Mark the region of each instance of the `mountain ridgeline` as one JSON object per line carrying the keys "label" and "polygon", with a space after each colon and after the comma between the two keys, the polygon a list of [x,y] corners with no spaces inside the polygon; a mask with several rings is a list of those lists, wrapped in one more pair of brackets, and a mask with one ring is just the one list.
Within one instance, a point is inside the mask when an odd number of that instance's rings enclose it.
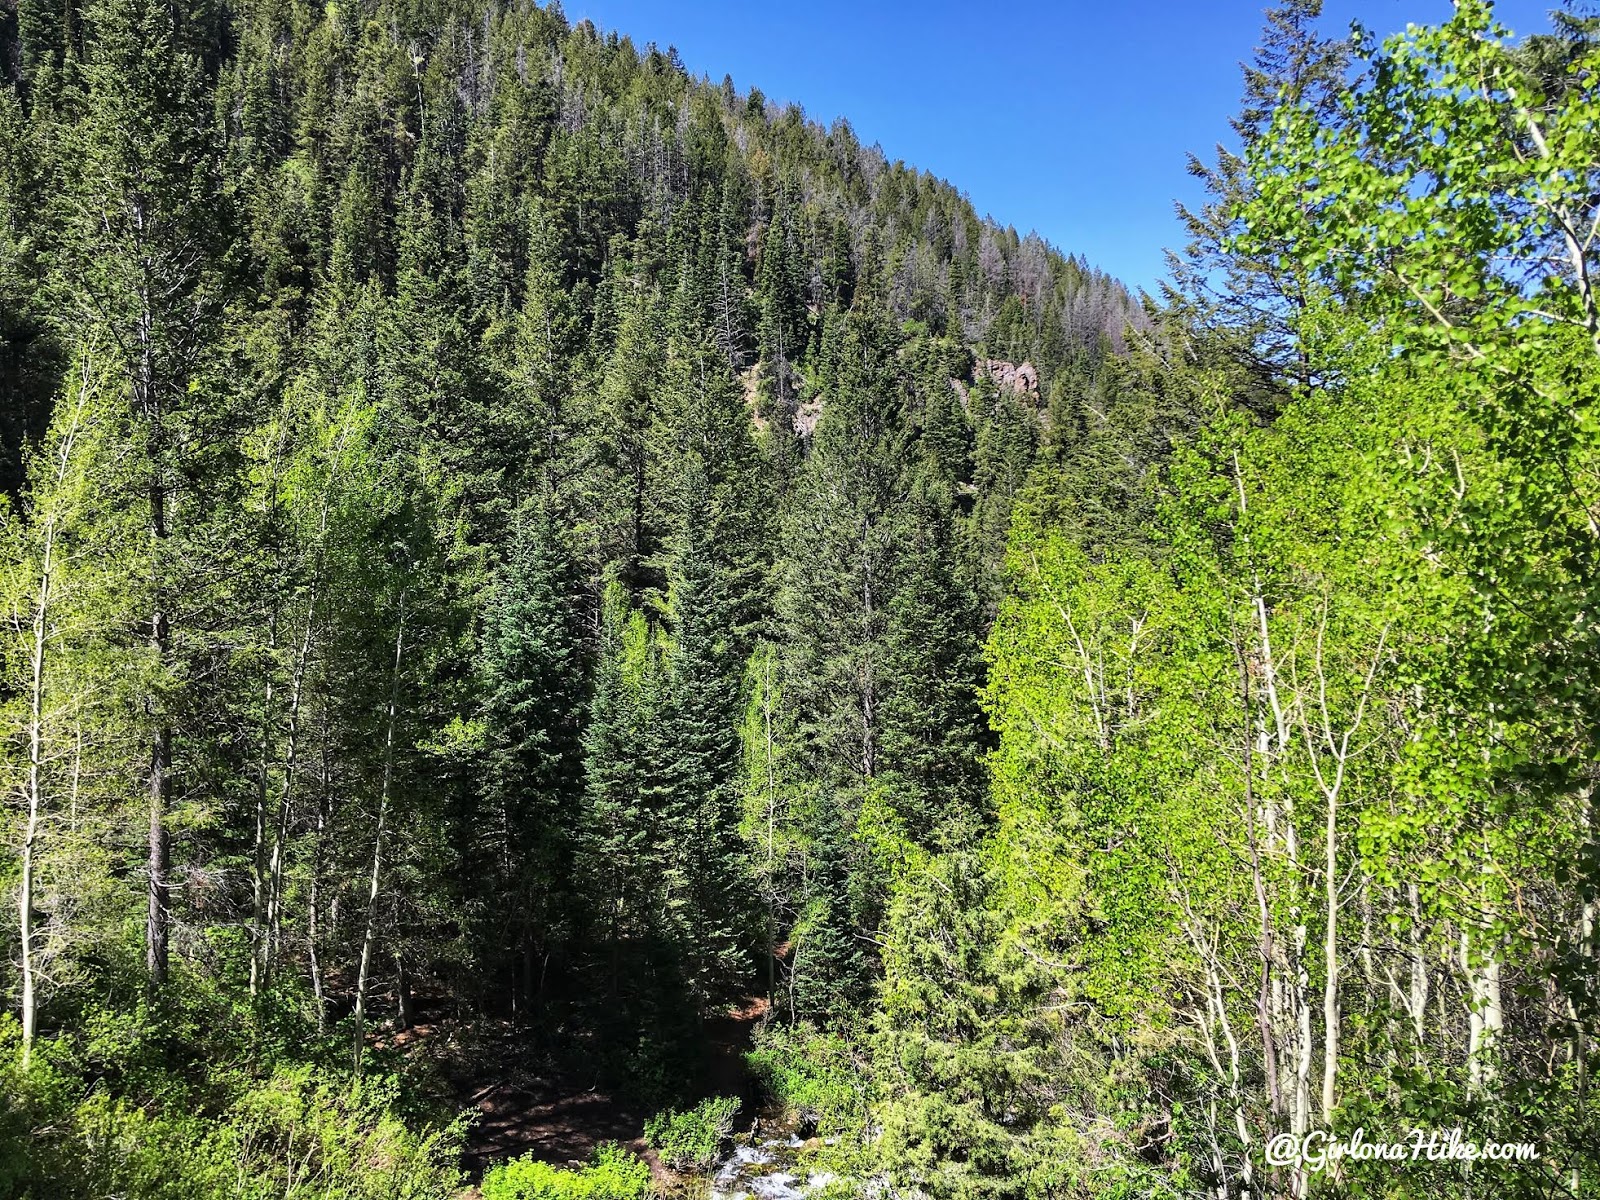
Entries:
{"label": "mountain ridgeline", "polygon": [[[0,554],[8,956],[0,966],[0,1193],[36,1198],[456,1196],[464,1138],[485,1200],[634,1200],[714,1161],[739,1087],[806,1140],[818,1195],[957,1198],[1587,1195],[1596,1178],[1596,695],[1596,390],[1600,80],[1594,21],[1571,15],[1513,48],[1479,2],[1387,43],[1322,37],[1315,0],[1274,8],[1247,80],[1239,153],[1195,169],[1211,192],[1161,303],[976,213],[958,191],[855,137],[531,0],[0,1]],[[616,1146],[579,1171],[498,1155],[452,1116],[511,1077],[642,1113],[657,1175]],[[1361,1128],[1392,1143],[1422,1124],[1541,1147],[1538,1162],[1287,1162],[1264,1154],[1275,1136]]]}

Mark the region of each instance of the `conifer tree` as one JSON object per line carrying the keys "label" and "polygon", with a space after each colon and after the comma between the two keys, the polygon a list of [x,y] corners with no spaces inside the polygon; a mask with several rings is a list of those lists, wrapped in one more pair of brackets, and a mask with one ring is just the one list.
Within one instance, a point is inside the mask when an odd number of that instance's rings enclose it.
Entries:
{"label": "conifer tree", "polygon": [[978,567],[956,521],[954,502],[944,484],[919,471],[904,526],[900,580],[890,606],[890,625],[885,648],[886,675],[891,682],[884,702],[883,765],[894,795],[891,801],[912,837],[921,842],[966,843],[982,825],[985,781],[981,761],[989,740],[978,697],[985,676],[981,655],[985,620],[977,582]]}
{"label": "conifer tree", "polygon": [[785,690],[798,712],[820,776],[841,783],[870,779],[878,772],[882,730],[882,702],[888,683],[883,660],[891,600],[896,590],[899,537],[907,479],[903,420],[895,368],[887,358],[885,333],[873,318],[850,313],[834,319],[824,349],[826,406],[790,510],[785,530],[786,574],[778,597],[789,649]]}
{"label": "conifer tree", "polygon": [[58,265],[75,290],[83,324],[101,331],[119,363],[139,432],[137,479],[129,482],[147,512],[146,641],[156,684],[144,700],[149,723],[146,966],[152,986],[167,981],[171,919],[169,807],[172,801],[176,730],[170,690],[177,683],[173,615],[185,609],[182,566],[174,544],[174,524],[195,501],[193,447],[204,440],[207,414],[197,364],[205,352],[220,296],[218,219],[223,207],[199,64],[188,51],[189,32],[180,26],[176,9],[144,0],[99,0],[84,13],[94,37],[84,68],[83,115],[70,133],[69,179]]}
{"label": "conifer tree", "polygon": [[756,278],[756,296],[759,309],[758,331],[765,416],[775,430],[791,430],[801,391],[799,368],[806,356],[808,333],[805,303],[805,282],[801,271],[794,199],[788,186],[780,183],[773,199],[771,216],[763,236]]}
{"label": "conifer tree", "polygon": [[487,889],[492,954],[513,970],[512,998],[531,1003],[537,983],[536,961],[568,936],[564,907],[570,903],[563,869],[575,853],[583,781],[582,726],[586,674],[578,624],[577,589],[550,513],[541,506],[523,514],[488,605],[480,652],[485,750],[482,835],[490,880]]}
{"label": "conifer tree", "polygon": [[685,520],[670,569],[666,614],[671,633],[667,680],[667,707],[663,724],[663,786],[670,796],[672,823],[666,832],[683,867],[682,936],[691,979],[701,995],[715,995],[738,980],[750,934],[748,880],[739,832],[739,778],[741,762],[738,728],[743,657],[735,644],[735,598],[712,556],[709,490],[703,467],[691,462],[685,487]]}

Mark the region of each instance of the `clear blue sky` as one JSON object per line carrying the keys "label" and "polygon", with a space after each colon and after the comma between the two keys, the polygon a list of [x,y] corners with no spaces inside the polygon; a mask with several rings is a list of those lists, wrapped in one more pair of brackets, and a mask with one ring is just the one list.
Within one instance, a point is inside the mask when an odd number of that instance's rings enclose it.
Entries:
{"label": "clear blue sky", "polygon": [[[1238,63],[1250,57],[1261,29],[1262,0],[1152,0],[1126,5],[1068,0],[1005,3],[820,0],[775,4],[733,0],[565,0],[567,17],[678,50],[688,70],[718,82],[728,73],[741,91],[757,85],[770,100],[797,103],[824,125],[844,115],[865,144],[879,143],[887,155],[940,175],[968,194],[977,210],[1021,231],[1036,230],[1066,252],[1079,253],[1134,286],[1152,288],[1164,272],[1162,250],[1183,240],[1173,214],[1173,200],[1198,201],[1199,185],[1184,172],[1187,150],[1205,156],[1223,139],[1242,92]],[[1356,17],[1381,34],[1448,17],[1449,0],[1326,0],[1325,25],[1341,34]],[[1500,0],[1498,18],[1518,34],[1544,29],[1552,0]]]}

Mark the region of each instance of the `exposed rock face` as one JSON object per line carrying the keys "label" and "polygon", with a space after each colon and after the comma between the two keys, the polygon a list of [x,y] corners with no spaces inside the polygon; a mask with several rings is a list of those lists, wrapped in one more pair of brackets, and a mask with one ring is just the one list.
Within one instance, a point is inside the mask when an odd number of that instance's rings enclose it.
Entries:
{"label": "exposed rock face", "polygon": [[744,401],[750,412],[753,425],[760,432],[765,432],[769,423],[761,412],[759,388],[759,365],[757,364],[740,373],[739,378]]}
{"label": "exposed rock face", "polygon": [[[1037,369],[1030,362],[1015,364],[1004,360],[979,358],[974,361],[973,381],[988,379],[998,388],[1020,395],[1036,409],[1041,405]],[[794,428],[801,437],[810,437],[814,431],[824,406],[824,396],[815,395],[800,402],[793,419]],[[961,378],[951,377],[949,381],[964,410],[970,408],[971,399],[968,384]],[[754,414],[754,367],[748,374],[746,398]],[[757,414],[755,418],[758,429],[766,429],[766,421]]]}
{"label": "exposed rock face", "polygon": [[823,398],[819,395],[801,401],[794,418],[794,428],[801,437],[811,437],[820,418],[823,406]]}
{"label": "exposed rock face", "polygon": [[1024,362],[1020,365],[997,359],[977,359],[974,366],[974,379],[988,378],[1001,388],[1034,397],[1038,395],[1039,388],[1037,371],[1031,363]]}

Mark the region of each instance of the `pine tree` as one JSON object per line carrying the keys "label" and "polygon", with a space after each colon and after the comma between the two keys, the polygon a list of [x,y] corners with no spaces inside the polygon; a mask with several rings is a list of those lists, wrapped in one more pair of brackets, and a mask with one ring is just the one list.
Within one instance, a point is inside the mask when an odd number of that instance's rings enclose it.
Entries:
{"label": "pine tree", "polygon": [[13,89],[0,90],[0,494],[16,497],[24,484],[24,449],[40,439],[49,420],[51,395],[65,367],[57,339],[52,334],[46,294],[35,285],[42,268],[39,240],[31,231],[43,202],[44,173],[34,141],[37,132],[26,121],[20,98]]}
{"label": "pine tree", "polygon": [[872,971],[866,952],[857,876],[860,870],[857,848],[852,844],[853,821],[847,804],[829,789],[804,815],[808,838],[802,879],[796,898],[799,914],[789,937],[791,946],[784,988],[784,1007],[791,1022],[804,1019],[825,1026],[847,1023],[868,995]]}
{"label": "pine tree", "polygon": [[74,287],[85,326],[101,330],[119,360],[140,432],[140,483],[147,519],[146,639],[156,685],[145,702],[149,718],[146,964],[152,986],[167,980],[171,910],[168,811],[172,798],[176,730],[169,689],[177,683],[173,615],[181,606],[182,571],[175,552],[173,523],[196,498],[190,489],[197,465],[183,460],[187,448],[203,437],[205,411],[192,398],[222,285],[216,269],[224,199],[214,173],[215,155],[199,64],[188,52],[188,36],[171,7],[142,0],[100,0],[85,12],[94,38],[84,69],[84,114],[70,134],[69,182],[58,268]]}
{"label": "pine tree", "polygon": [[943,482],[920,473],[908,509],[898,587],[890,606],[890,625],[885,648],[886,677],[891,681],[884,703],[883,770],[890,783],[892,803],[910,836],[921,843],[968,844],[983,824],[985,780],[981,759],[990,741],[978,697],[985,678],[982,649],[986,621],[977,583],[978,565],[960,531],[952,498]]}
{"label": "pine tree", "polygon": [[906,433],[896,371],[888,357],[885,333],[873,320],[851,313],[832,323],[824,350],[826,406],[789,510],[784,534],[786,571],[778,596],[789,656],[785,672],[785,692],[797,709],[819,777],[842,783],[870,779],[878,772],[882,730],[882,701],[888,682],[883,661],[891,600],[896,591],[900,524],[907,485]]}
{"label": "pine tree", "polygon": [[751,349],[751,306],[745,274],[747,216],[748,204],[745,181],[741,172],[735,168],[727,171],[723,180],[713,236],[710,245],[710,326],[716,344],[734,371],[742,371],[749,360]]}
{"label": "pine tree", "polygon": [[712,556],[709,487],[702,467],[691,463],[686,484],[684,529],[675,548],[665,614],[671,634],[667,675],[667,707],[662,721],[663,787],[669,798],[669,828],[664,831],[674,846],[674,858],[684,865],[680,922],[690,978],[698,994],[708,998],[726,990],[739,979],[750,934],[749,880],[739,833],[739,778],[742,757],[737,732],[743,659],[735,644],[734,599]]}
{"label": "pine tree", "polygon": [[662,705],[658,652],[642,613],[629,610],[625,589],[615,581],[606,588],[601,616],[594,692],[583,740],[586,754],[583,836],[578,862],[590,920],[583,931],[587,949],[599,953],[604,993],[614,1004],[623,993],[627,948],[645,939],[661,906],[664,881],[655,855],[660,851],[657,823],[648,803],[654,769],[645,751],[645,736]]}
{"label": "pine tree", "polygon": [[772,214],[762,240],[756,279],[756,301],[759,308],[758,336],[761,364],[764,416],[775,430],[791,430],[801,396],[800,367],[806,356],[808,334],[804,280],[801,273],[794,198],[786,185],[780,185],[772,201]]}
{"label": "pine tree", "polygon": [[[1248,259],[1225,248],[1236,228],[1239,213],[1255,192],[1243,157],[1220,149],[1217,163],[1211,167],[1190,156],[1189,172],[1203,181],[1209,198],[1198,212],[1180,205],[1179,214],[1191,239],[1182,256],[1168,254],[1173,285],[1163,285],[1166,300],[1220,335],[1208,342],[1208,349],[1232,369],[1236,404],[1265,415],[1275,411],[1287,382],[1309,383],[1305,358],[1294,349],[1291,322],[1309,303],[1308,280],[1277,251]],[[1245,71],[1245,93],[1239,115],[1230,121],[1246,150],[1263,136],[1272,112],[1281,100],[1309,104],[1324,117],[1331,119],[1349,55],[1349,40],[1325,37],[1316,27],[1323,0],[1287,0],[1267,10],[1261,44]]]}
{"label": "pine tree", "polygon": [[486,867],[491,874],[486,889],[492,930],[489,953],[513,971],[513,1011],[532,1002],[538,983],[537,960],[569,937],[565,871],[575,849],[583,784],[582,730],[586,674],[577,619],[577,589],[550,513],[539,507],[523,514],[488,604],[480,654],[485,752],[483,798]]}

